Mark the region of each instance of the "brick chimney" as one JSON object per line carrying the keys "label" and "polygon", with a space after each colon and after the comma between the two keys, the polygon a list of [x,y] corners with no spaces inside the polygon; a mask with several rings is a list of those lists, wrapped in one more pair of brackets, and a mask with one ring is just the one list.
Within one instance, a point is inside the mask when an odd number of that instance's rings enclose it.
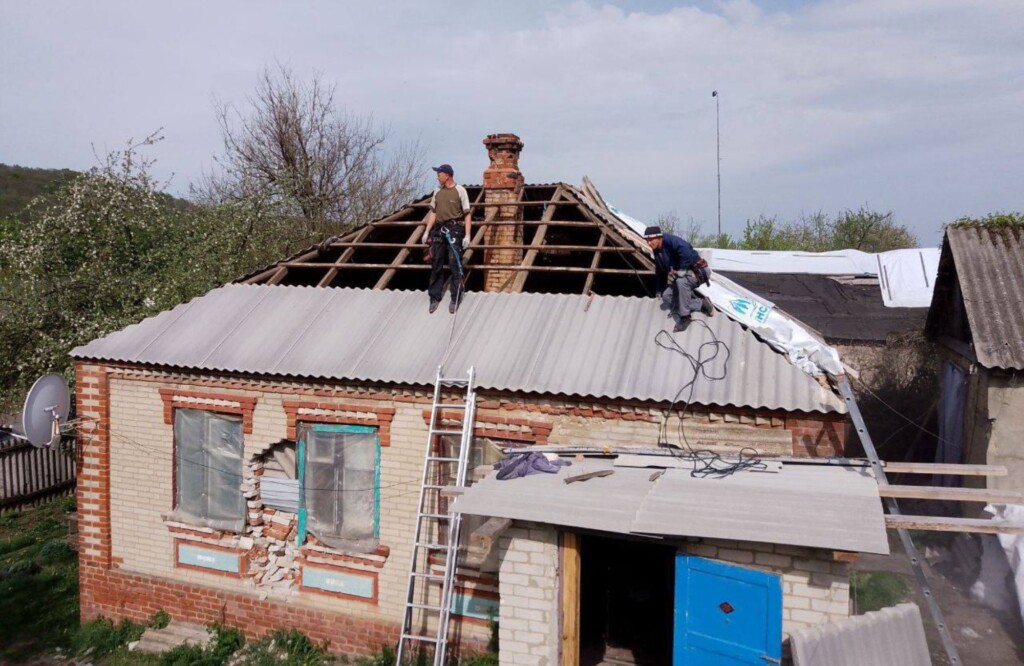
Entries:
{"label": "brick chimney", "polygon": [[[511,133],[489,134],[482,142],[487,148],[490,165],[483,173],[483,185],[485,189],[484,204],[516,203],[524,186],[524,178],[518,167],[519,156],[524,144],[517,135]],[[506,249],[489,249],[484,254],[485,274],[483,291],[510,291],[517,275],[516,271],[501,270],[492,267],[520,265],[525,254],[521,247],[510,247]],[[484,243],[488,245],[521,246],[523,242],[523,228],[521,224],[490,225],[484,235]],[[498,206],[494,221],[515,222],[522,220],[522,208],[518,206]],[[486,211],[490,213],[492,209],[488,207]]]}

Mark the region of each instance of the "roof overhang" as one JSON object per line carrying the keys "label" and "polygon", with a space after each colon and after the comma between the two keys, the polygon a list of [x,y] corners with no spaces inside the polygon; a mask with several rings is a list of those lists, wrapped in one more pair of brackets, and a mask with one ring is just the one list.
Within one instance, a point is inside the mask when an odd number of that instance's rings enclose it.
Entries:
{"label": "roof overhang", "polygon": [[710,538],[884,554],[889,552],[883,509],[875,480],[864,468],[803,464],[784,464],[774,472],[741,471],[724,478],[694,478],[688,469],[668,469],[652,481],[652,468],[615,467],[612,475],[566,484],[566,477],[612,465],[607,461],[586,460],[552,474],[539,474],[501,482],[491,475],[466,490],[456,501],[454,509],[463,513],[543,523],[595,531],[670,538]]}

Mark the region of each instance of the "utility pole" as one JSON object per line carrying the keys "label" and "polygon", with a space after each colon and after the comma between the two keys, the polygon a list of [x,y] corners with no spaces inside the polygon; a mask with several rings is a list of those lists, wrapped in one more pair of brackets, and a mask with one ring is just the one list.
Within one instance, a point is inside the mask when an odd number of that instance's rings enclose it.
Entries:
{"label": "utility pole", "polygon": [[717,90],[713,90],[712,96],[715,100],[716,106],[716,150],[717,172],[718,206],[718,235],[720,238],[722,233],[721,222],[721,169],[720,146],[720,126],[719,103],[719,96]]}

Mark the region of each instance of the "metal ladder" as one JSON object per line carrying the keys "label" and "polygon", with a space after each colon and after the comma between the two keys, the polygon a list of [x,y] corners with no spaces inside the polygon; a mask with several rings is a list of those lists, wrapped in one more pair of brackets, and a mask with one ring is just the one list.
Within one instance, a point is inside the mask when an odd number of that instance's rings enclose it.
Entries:
{"label": "metal ladder", "polygon": [[[942,613],[934,597],[924,571],[925,562],[913,542],[907,529],[899,528],[897,532],[907,555],[948,658],[951,666],[960,666],[962,662]],[[845,374],[840,374],[834,378],[851,416],[858,436],[870,464],[875,479],[880,487],[889,486],[888,480],[857,402],[851,385]],[[882,500],[891,515],[900,515],[900,510],[896,499],[891,497]]]}
{"label": "metal ladder", "polygon": [[[461,527],[461,513],[441,510],[441,497],[444,487],[465,487],[469,456],[472,444],[476,409],[476,396],[474,388],[475,369],[469,368],[466,379],[442,377],[443,367],[439,367],[435,384],[412,549],[404,616],[395,664],[401,666],[404,658],[414,655],[422,647],[434,645],[434,666],[444,666],[446,659],[453,584],[456,567]],[[457,458],[434,453],[435,437],[460,435]],[[423,624],[431,613],[437,616],[436,634],[413,632],[413,622],[418,610]],[[464,403],[442,403],[442,387],[465,387]],[[461,430],[444,428],[443,410],[462,411]],[[431,572],[430,556],[437,553],[445,553],[443,576]],[[440,605],[430,604],[430,585],[441,583]],[[453,478],[448,484],[438,482],[451,473],[451,465],[457,466]],[[446,526],[447,539],[439,543],[434,542],[434,536],[441,534]]]}

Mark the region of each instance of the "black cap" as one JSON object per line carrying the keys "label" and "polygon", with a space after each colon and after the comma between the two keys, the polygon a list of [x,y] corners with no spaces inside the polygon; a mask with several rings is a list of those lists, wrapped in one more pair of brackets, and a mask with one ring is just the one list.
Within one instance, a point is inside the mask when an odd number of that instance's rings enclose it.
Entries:
{"label": "black cap", "polygon": [[439,173],[445,173],[450,176],[453,176],[454,174],[453,168],[448,164],[443,164],[438,167],[432,167],[432,170]]}
{"label": "black cap", "polygon": [[662,231],[660,226],[648,226],[644,232],[644,238],[647,239],[662,237],[663,235]]}

